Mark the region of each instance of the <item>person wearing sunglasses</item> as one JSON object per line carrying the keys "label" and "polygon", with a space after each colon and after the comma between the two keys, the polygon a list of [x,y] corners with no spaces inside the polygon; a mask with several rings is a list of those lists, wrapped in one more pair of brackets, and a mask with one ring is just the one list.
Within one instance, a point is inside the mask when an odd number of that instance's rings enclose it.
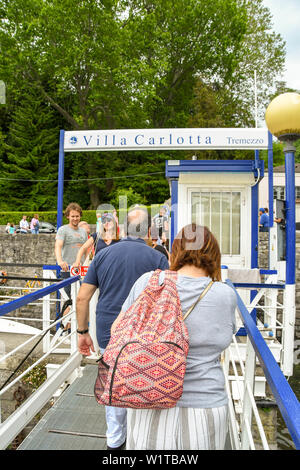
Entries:
{"label": "person wearing sunglasses", "polygon": [[[117,223],[112,213],[105,212],[101,215],[99,232],[93,232],[88,239],[78,252],[76,259],[72,267],[78,268],[81,264],[81,260],[83,256],[87,261],[87,256],[89,257],[89,261],[101,250],[112,244],[119,242],[118,228]],[[84,261],[84,266],[86,263]]]}

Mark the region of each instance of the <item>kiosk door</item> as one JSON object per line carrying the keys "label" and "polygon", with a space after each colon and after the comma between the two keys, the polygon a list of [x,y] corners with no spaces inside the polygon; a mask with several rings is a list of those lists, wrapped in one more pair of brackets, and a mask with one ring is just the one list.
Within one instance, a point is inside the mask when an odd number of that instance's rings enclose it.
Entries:
{"label": "kiosk door", "polygon": [[205,189],[207,188],[189,188],[188,193],[189,217],[191,222],[207,226],[216,237],[219,243],[222,255],[222,264],[231,267],[245,267],[248,265],[246,253],[251,251],[248,238],[245,229],[247,225],[247,210],[251,211],[246,208],[245,199],[245,189],[227,188]]}

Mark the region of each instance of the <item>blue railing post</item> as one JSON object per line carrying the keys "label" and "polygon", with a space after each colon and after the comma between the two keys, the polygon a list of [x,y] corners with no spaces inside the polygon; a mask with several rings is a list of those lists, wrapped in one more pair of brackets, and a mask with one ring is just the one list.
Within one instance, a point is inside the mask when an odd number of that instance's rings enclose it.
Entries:
{"label": "blue railing post", "polygon": [[257,185],[252,186],[251,191],[252,195],[251,202],[252,203],[251,210],[252,214],[251,221],[251,268],[254,269],[258,267],[258,183]]}
{"label": "blue railing post", "polygon": [[235,287],[231,281],[227,279],[226,283],[232,287],[236,293],[238,308],[248,336],[251,342],[272,392],[275,398],[278,407],[285,422],[297,449],[300,450],[300,404],[289,384],[282,372],[273,355],[244,304]]}
{"label": "blue railing post", "polygon": [[[258,236],[258,219],[259,199],[258,201],[259,195],[259,188],[258,183],[251,187],[251,269],[255,269],[258,268],[258,247],[259,243]],[[257,291],[251,290],[250,293],[250,303],[256,297]],[[259,151],[255,150],[255,162],[257,169],[258,167],[259,155]],[[254,319],[256,319],[256,309],[253,309],[252,314]]]}
{"label": "blue railing post", "polygon": [[[268,135],[268,188],[269,210],[269,227],[273,227],[274,212],[273,205],[274,192],[273,185],[273,137],[269,130]],[[269,268],[270,270],[270,266],[269,264]]]}
{"label": "blue railing post", "polygon": [[285,307],[284,314],[284,361],[283,368],[285,375],[289,376],[293,375],[294,338],[295,318],[296,314],[295,297],[296,293],[295,288],[296,259],[296,250],[295,207],[295,148],[290,142],[286,142],[284,147],[285,159],[286,194],[286,211],[285,215],[286,229],[286,286],[284,298],[284,303]]}
{"label": "blue railing post", "polygon": [[62,227],[63,215],[63,200],[64,178],[64,140],[65,132],[64,130],[60,130],[59,149],[59,154],[58,177],[58,183],[57,206],[57,230],[61,225]]}
{"label": "blue railing post", "polygon": [[178,230],[178,179],[171,179],[171,235],[170,244],[169,248],[171,253],[172,245],[173,241],[177,234]]}
{"label": "blue railing post", "polygon": [[295,147],[290,144],[286,144],[284,149],[285,157],[286,192],[286,284],[295,284],[295,241],[296,243],[295,234],[295,160]]}

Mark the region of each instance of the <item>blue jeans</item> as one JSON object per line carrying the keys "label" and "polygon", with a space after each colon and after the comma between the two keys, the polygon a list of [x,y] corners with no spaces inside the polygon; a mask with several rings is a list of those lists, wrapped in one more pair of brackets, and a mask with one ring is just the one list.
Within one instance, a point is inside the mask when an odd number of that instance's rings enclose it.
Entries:
{"label": "blue jeans", "polygon": [[[62,271],[61,269],[60,276],[62,279],[66,279],[70,278],[70,271]],[[64,289],[66,293],[70,300],[71,298],[71,285],[67,285],[69,286],[64,287]]]}
{"label": "blue jeans", "polygon": [[[107,445],[110,447],[118,447],[122,445],[126,440],[127,428],[127,410],[124,408],[113,407],[109,406],[105,406],[106,418],[107,429],[106,433],[107,441]],[[104,354],[105,349],[100,348],[101,354]]]}

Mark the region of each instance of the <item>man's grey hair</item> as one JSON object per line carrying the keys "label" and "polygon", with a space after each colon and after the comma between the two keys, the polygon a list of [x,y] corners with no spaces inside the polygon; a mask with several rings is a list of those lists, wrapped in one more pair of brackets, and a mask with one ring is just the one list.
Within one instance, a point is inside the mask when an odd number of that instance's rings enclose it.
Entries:
{"label": "man's grey hair", "polygon": [[147,210],[147,209],[140,207],[136,207],[128,212],[125,227],[125,229],[127,236],[142,238],[143,239],[148,237],[148,230],[151,225],[151,217]]}

